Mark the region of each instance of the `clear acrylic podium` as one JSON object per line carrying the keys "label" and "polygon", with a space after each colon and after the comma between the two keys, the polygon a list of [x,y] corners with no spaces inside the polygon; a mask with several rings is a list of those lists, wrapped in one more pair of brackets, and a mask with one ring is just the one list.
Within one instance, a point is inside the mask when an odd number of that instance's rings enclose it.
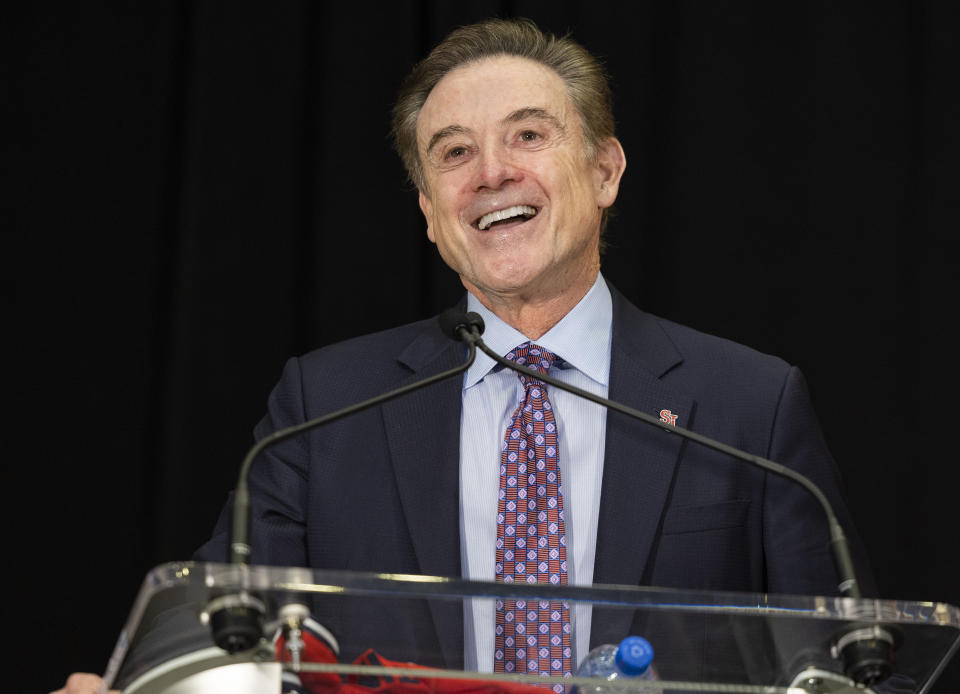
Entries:
{"label": "clear acrylic podium", "polygon": [[[960,609],[943,603],[695,591],[616,586],[576,587],[485,583],[425,576],[370,574],[270,567],[240,567],[222,564],[176,563],[156,567],[146,577],[105,672],[106,684],[132,694],[256,693],[298,691],[337,693],[339,681],[352,693],[377,685],[380,692],[519,692],[543,679],[517,674],[489,674],[463,669],[463,614],[466,601],[493,601],[500,597],[528,600],[563,600],[592,606],[592,642],[614,643],[631,634],[642,635],[654,645],[659,682],[620,680],[620,691],[701,692],[788,694],[855,691],[838,650],[851,633],[868,634],[879,624],[884,635],[895,635],[893,676],[870,690],[877,692],[926,692],[960,645]],[[210,615],[225,599],[262,605],[264,638],[257,647],[230,655],[215,645],[209,627]],[[339,647],[337,657],[321,662],[283,655],[285,649],[271,641],[289,615],[303,614],[304,608]],[[576,677],[562,680],[568,693],[605,682]],[[296,690],[291,683],[311,676],[334,685]],[[531,694],[551,691],[545,687],[529,687]],[[396,666],[407,661],[422,666],[414,669]]]}

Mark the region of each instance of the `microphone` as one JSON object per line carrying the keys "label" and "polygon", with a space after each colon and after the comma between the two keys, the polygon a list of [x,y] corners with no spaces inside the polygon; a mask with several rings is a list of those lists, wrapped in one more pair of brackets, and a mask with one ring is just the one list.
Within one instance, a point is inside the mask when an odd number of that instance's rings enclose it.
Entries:
{"label": "microphone", "polygon": [[827,517],[834,559],[841,579],[839,589],[842,595],[859,599],[861,595],[845,536],[828,500],[820,489],[809,479],[792,469],[770,460],[749,453],[676,425],[665,427],[659,419],[651,415],[568,384],[532,369],[517,364],[499,355],[488,347],[481,338],[483,320],[478,314],[470,312],[461,318],[452,318],[449,324],[459,339],[473,345],[485,354],[506,367],[596,403],[717,451],[721,452],[797,482],[806,488],[820,503]]}
{"label": "microphone", "polygon": [[[453,368],[344,408],[271,433],[254,444],[243,459],[235,489],[229,563],[239,566],[249,565],[251,552],[250,537],[251,515],[248,482],[249,471],[255,459],[267,449],[283,441],[320,426],[375,406],[462,373],[472,365],[476,356],[476,346],[469,342],[469,351],[465,362]],[[261,622],[264,611],[263,602],[244,592],[237,595],[220,596],[211,602],[207,610],[215,644],[230,653],[245,651],[255,646],[262,634]],[[479,338],[483,330],[483,321],[474,313],[478,322],[466,321],[456,309],[449,309],[439,316],[440,326],[447,336],[456,337],[459,331],[467,331],[469,335]]]}
{"label": "microphone", "polygon": [[[475,335],[478,339],[484,331],[485,325],[481,316],[474,312],[462,312],[452,307],[444,312],[438,317],[441,329],[447,337],[459,341],[464,341],[472,344],[468,338]],[[464,336],[460,331],[466,331]]]}
{"label": "microphone", "polygon": [[[846,537],[829,501],[819,487],[811,480],[797,471],[768,459],[749,453],[676,425],[665,427],[659,419],[651,415],[576,387],[504,358],[489,348],[482,340],[483,320],[478,314],[471,312],[447,317],[447,324],[451,336],[475,347],[501,365],[593,402],[714,450],[794,481],[804,487],[821,505],[828,524],[832,557],[840,580],[838,587],[843,597],[862,598]],[[835,648],[844,659],[847,671],[856,674],[860,683],[869,685],[887,678],[891,672],[892,650],[889,646],[897,640],[877,625],[883,636],[872,631],[864,638],[852,637],[846,632],[840,634]],[[863,666],[864,660],[869,660],[869,666]]]}

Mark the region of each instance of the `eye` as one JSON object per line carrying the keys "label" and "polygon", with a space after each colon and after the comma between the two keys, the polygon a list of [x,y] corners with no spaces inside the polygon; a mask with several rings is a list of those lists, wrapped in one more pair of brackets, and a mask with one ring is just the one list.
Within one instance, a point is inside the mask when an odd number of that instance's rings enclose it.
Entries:
{"label": "eye", "polygon": [[444,159],[450,160],[462,157],[467,154],[467,148],[462,146],[456,146],[449,149],[444,155]]}
{"label": "eye", "polygon": [[524,142],[533,142],[541,139],[540,134],[534,131],[530,130],[525,130],[519,133],[519,139]]}

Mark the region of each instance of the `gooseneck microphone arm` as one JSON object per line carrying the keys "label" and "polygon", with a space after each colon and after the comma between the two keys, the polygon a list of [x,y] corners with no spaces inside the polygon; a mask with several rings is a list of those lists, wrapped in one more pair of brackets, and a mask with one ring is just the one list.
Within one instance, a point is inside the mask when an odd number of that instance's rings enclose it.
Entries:
{"label": "gooseneck microphone arm", "polygon": [[[251,467],[258,456],[271,446],[312,429],[399,397],[464,372],[474,363],[477,348],[471,343],[466,361],[453,368],[344,408],[271,433],[255,443],[243,460],[235,490],[229,555],[231,565],[243,567],[249,565],[252,552],[250,543],[251,511],[248,477]],[[206,610],[213,639],[217,646],[232,654],[253,649],[262,639],[262,618],[265,611],[263,601],[245,589],[225,594],[217,594],[208,604]],[[458,325],[448,325],[441,319],[441,326],[448,336]],[[288,606],[298,614],[307,609],[297,605]]]}
{"label": "gooseneck microphone arm", "polygon": [[638,419],[663,430],[792,480],[801,485],[818,500],[823,509],[829,526],[830,546],[840,580],[838,588],[841,595],[860,599],[861,592],[845,535],[829,501],[817,485],[803,475],[790,468],[770,460],[746,452],[679,426],[673,425],[666,426],[654,416],[589,392],[506,359],[493,351],[482,341],[483,321],[479,315],[471,312],[464,315],[455,324],[453,334],[456,338],[481,351],[499,364],[563,390],[574,394],[622,414]]}
{"label": "gooseneck microphone arm", "polygon": [[464,363],[448,370],[347,407],[274,432],[259,440],[248,452],[242,463],[235,492],[232,520],[232,531],[230,549],[230,564],[249,564],[251,552],[250,539],[250,498],[247,479],[254,460],[266,449],[282,441],[314,428],[361,411],[462,373],[473,364],[476,354],[476,346],[469,343],[469,353]]}

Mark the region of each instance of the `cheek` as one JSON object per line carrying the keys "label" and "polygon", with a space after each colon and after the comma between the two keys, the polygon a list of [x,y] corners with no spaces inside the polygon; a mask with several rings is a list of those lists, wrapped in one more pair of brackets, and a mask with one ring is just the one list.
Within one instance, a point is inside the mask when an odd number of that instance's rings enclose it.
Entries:
{"label": "cheek", "polygon": [[595,193],[592,169],[584,162],[569,158],[564,158],[564,160],[556,165],[553,175],[548,177],[554,195],[562,195],[561,202],[569,205],[582,203],[587,200],[595,201]]}
{"label": "cheek", "polygon": [[456,225],[457,217],[456,211],[454,207],[449,205],[439,205],[435,207],[434,223],[444,231],[448,231]]}
{"label": "cheek", "polygon": [[578,176],[578,172],[570,171],[568,177],[563,182],[561,206],[567,216],[586,219],[592,216],[597,206],[595,192],[588,179]]}
{"label": "cheek", "polygon": [[431,196],[428,203],[432,211],[432,218],[436,221],[448,220],[457,206],[458,190],[456,183],[449,174],[440,174],[430,181]]}
{"label": "cheek", "polygon": [[428,236],[432,242],[442,249],[454,249],[464,245],[464,241],[455,207],[435,204],[433,210],[433,214],[429,221],[428,230]]}

